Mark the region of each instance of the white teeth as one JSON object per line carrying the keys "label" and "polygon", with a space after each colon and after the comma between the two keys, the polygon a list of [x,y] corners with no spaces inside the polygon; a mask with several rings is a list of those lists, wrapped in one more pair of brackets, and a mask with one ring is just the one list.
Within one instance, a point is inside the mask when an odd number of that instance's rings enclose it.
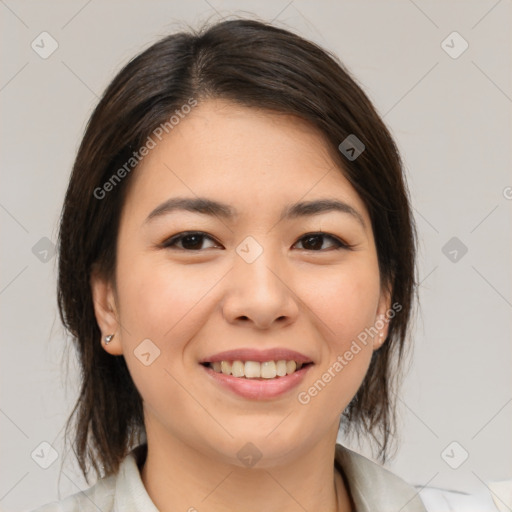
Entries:
{"label": "white teeth", "polygon": [[287,370],[286,361],[284,360],[278,360],[276,366],[276,370],[277,376],[282,377],[286,375],[287,374]]}
{"label": "white teeth", "polygon": [[[231,373],[232,366],[230,362],[228,361],[221,361],[221,370],[223,374],[230,375]],[[214,367],[212,368],[216,371],[219,371]]]}
{"label": "white teeth", "polygon": [[231,372],[233,376],[238,377],[243,377],[244,375],[244,363],[240,361],[234,361],[231,368]]}
{"label": "white teeth", "polygon": [[287,374],[291,374],[292,373],[296,370],[296,365],[295,361],[288,361],[286,362]]}
{"label": "white teeth", "polygon": [[261,376],[261,364],[257,362],[251,361],[246,361],[244,367],[244,373],[245,377],[250,378],[260,378]]}
{"label": "white teeth", "polygon": [[267,361],[269,362],[265,362],[261,363],[261,376],[262,378],[266,378],[268,379],[276,377],[277,373],[276,367],[276,363],[273,361]]}
{"label": "white teeth", "polygon": [[266,361],[261,363],[254,361],[244,361],[237,360],[232,362],[228,361],[215,362],[208,365],[218,373],[222,373],[226,375],[231,375],[236,377],[272,379],[278,377],[283,377],[301,369],[304,363],[297,363],[292,360]]}

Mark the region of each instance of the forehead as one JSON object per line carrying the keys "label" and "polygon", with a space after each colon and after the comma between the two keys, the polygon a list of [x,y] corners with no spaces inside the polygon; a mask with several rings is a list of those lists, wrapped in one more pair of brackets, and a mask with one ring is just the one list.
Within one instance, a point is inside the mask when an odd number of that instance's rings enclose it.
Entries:
{"label": "forehead", "polygon": [[[237,211],[244,212],[244,204],[248,208],[256,205],[270,209],[273,205],[281,211],[282,204],[328,197],[349,201],[368,220],[363,202],[345,177],[337,162],[332,158],[329,146],[323,135],[316,127],[294,116],[241,106],[224,100],[209,100],[198,105],[159,141],[134,171],[126,205],[128,209],[146,210],[151,206],[175,196],[207,196],[234,204]],[[138,201],[131,201],[136,196]]]}

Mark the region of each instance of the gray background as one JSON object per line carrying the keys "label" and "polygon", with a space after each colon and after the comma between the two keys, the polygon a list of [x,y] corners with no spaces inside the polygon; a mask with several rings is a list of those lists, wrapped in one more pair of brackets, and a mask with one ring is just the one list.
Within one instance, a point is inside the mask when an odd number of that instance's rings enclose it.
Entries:
{"label": "gray background", "polygon": [[[511,210],[512,206],[511,145],[511,1],[503,1],[276,1],[272,2],[203,0],[189,1],[82,1],[55,2],[0,0],[2,65],[0,83],[2,155],[1,162],[0,219],[2,226],[1,321],[0,510],[24,511],[87,487],[70,453],[64,453],[63,427],[77,394],[76,362],[73,353],[67,376],[65,361],[65,336],[57,315],[55,295],[56,265],[49,241],[55,242],[59,212],[73,159],[87,120],[103,89],[126,61],[161,37],[184,26],[232,14],[255,15],[292,29],[336,53],[359,80],[395,136],[405,162],[419,233],[420,308],[414,334],[414,358],[400,397],[401,445],[389,467],[411,483],[478,493],[489,481],[512,479],[511,307]],[[42,469],[30,456],[46,440],[60,456],[48,469]],[[457,58],[450,57],[441,43],[456,30],[470,46]],[[58,42],[58,49],[45,60],[31,48],[32,41],[48,49],[50,40],[38,36],[45,30]],[[452,53],[462,48],[462,41],[452,38],[447,41]],[[470,456],[457,470],[450,467],[461,462],[465,450]],[[451,237],[457,237],[456,245],[443,249]]]}

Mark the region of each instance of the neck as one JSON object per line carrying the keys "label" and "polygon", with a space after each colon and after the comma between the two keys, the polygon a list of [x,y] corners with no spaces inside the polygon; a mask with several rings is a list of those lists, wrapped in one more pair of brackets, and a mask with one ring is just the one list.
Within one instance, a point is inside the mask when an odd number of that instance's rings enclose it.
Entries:
{"label": "neck", "polygon": [[150,497],[160,512],[170,512],[176,510],[195,512],[206,508],[211,512],[243,510],[264,510],[268,512],[290,512],[300,510],[321,510],[327,512],[352,512],[353,508],[344,480],[334,466],[334,446],[325,442],[319,443],[297,457],[294,461],[262,469],[241,467],[220,462],[218,458],[206,455],[189,446],[168,437],[158,436],[158,443],[154,445],[148,432],[148,452],[141,471],[141,478]]}

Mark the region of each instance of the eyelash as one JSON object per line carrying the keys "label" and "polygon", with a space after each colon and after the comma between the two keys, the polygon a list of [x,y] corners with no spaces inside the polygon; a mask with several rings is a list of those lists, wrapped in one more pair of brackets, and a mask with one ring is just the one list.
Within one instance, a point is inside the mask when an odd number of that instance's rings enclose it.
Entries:
{"label": "eyelash", "polygon": [[[188,249],[176,247],[176,243],[189,236],[199,236],[204,238],[208,238],[214,242],[217,243],[215,239],[206,233],[199,231],[190,231],[176,234],[162,242],[160,246],[167,249],[173,249],[190,252],[202,252],[204,249]],[[338,250],[342,249],[346,250],[350,250],[354,247],[344,242],[333,235],[322,232],[311,232],[313,233],[308,233],[302,236],[296,243],[307,238],[319,237],[328,238],[336,244],[335,248],[319,250],[303,249],[311,252],[325,252],[329,250]]]}

